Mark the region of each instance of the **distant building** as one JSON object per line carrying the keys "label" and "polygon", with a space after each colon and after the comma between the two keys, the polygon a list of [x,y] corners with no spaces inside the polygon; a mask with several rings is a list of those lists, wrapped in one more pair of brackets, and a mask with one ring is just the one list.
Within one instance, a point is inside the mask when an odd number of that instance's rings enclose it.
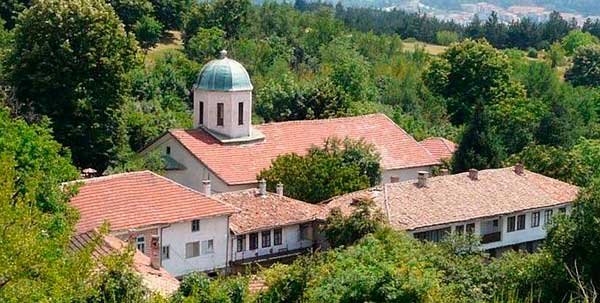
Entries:
{"label": "distant building", "polygon": [[427,172],[421,173],[417,181],[408,181],[389,184],[336,197],[326,202],[324,206],[328,209],[339,208],[345,213],[352,213],[354,200],[365,198],[373,199],[392,227],[401,230],[406,230],[416,238],[434,241],[439,241],[450,233],[471,233],[481,236],[483,249],[495,254],[508,249],[525,249],[531,251],[536,249],[546,236],[545,226],[556,213],[569,212],[579,191],[578,187],[525,170],[519,165],[513,168],[493,169],[427,178]]}
{"label": "distant building", "polygon": [[228,266],[229,236],[229,216],[238,211],[236,208],[148,171],[142,171],[74,181],[81,184],[79,192],[70,202],[79,212],[80,218],[76,225],[77,234],[82,234],[98,228],[106,221],[110,226],[110,234],[135,246],[141,252],[151,257],[157,257],[153,247],[160,247],[158,264],[176,277],[192,272],[199,271],[209,272],[223,270]]}
{"label": "distant building", "polygon": [[417,171],[428,171],[441,163],[412,137],[383,114],[375,114],[344,118],[317,120],[294,121],[256,125],[251,124],[253,87],[246,71],[240,63],[227,57],[224,51],[221,58],[210,62],[203,67],[194,88],[193,115],[194,129],[185,130],[179,129],[171,130],[159,137],[141,151],[141,155],[157,151],[167,159],[167,177],[189,187],[201,190],[202,180],[211,179],[213,192],[224,192],[256,188],[256,176],[261,170],[266,169],[277,156],[288,153],[305,154],[311,146],[321,146],[328,137],[363,139],[367,142],[373,144],[381,156],[382,178],[383,182],[389,182],[393,179],[406,180],[413,178]]}
{"label": "distant building", "polygon": [[231,243],[232,250],[230,259],[234,267],[256,262],[270,262],[284,258],[288,258],[311,250],[320,245],[320,238],[317,228],[319,222],[318,218],[322,211],[320,206],[293,199],[283,195],[283,185],[278,186],[278,193],[271,193],[266,191],[266,185],[263,180],[258,189],[253,189],[216,194],[215,198],[239,208],[240,212],[233,214],[230,220],[230,229],[232,234]]}

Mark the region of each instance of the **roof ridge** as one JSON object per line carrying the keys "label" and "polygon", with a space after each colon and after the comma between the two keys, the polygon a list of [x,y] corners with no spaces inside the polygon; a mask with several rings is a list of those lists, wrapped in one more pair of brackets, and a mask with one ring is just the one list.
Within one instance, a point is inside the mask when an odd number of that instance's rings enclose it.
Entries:
{"label": "roof ridge", "polygon": [[298,124],[309,123],[314,124],[320,122],[325,122],[339,120],[347,120],[367,117],[374,116],[383,116],[388,117],[383,113],[373,113],[369,114],[360,115],[352,116],[338,117],[334,117],[319,119],[310,119],[296,120],[280,121],[276,121],[259,124],[255,126],[260,126],[278,124]]}
{"label": "roof ridge", "polygon": [[136,171],[120,173],[102,176],[84,179],[78,179],[70,181],[64,182],[63,181],[62,185],[68,185],[76,183],[85,183],[83,184],[102,182],[120,178],[128,176],[137,175],[142,175],[148,173],[157,175],[153,172],[149,170],[143,170],[141,171]]}

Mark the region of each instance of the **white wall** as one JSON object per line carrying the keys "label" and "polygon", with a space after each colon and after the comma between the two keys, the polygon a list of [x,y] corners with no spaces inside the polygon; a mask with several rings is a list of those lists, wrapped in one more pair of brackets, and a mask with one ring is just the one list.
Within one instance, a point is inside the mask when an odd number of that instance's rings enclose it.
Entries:
{"label": "white wall", "polygon": [[[162,241],[161,246],[170,246],[170,259],[162,259],[162,266],[170,273],[175,276],[180,276],[191,272],[200,271],[208,271],[225,268],[227,260],[227,247],[229,230],[227,216],[221,216],[212,218],[200,219],[200,230],[196,232],[191,232],[191,221],[172,224],[170,226],[162,228]],[[186,247],[186,243],[198,241],[202,244],[202,241],[213,239],[214,249],[214,253],[203,255],[201,251],[199,257],[185,258]]]}
{"label": "white wall", "polygon": [[[250,135],[252,102],[252,91],[237,91],[233,92],[207,91],[194,89],[194,95],[193,124],[196,129],[199,125],[199,103],[203,101],[204,107],[204,114],[203,125],[209,129],[232,138],[245,137]],[[217,103],[224,103],[224,126],[218,126],[217,124]],[[243,117],[244,121],[243,125],[238,125],[238,102],[244,102],[244,109]]]}
{"label": "white wall", "polygon": [[382,183],[390,183],[392,177],[394,176],[399,177],[399,182],[410,180],[416,180],[418,176],[418,171],[426,171],[431,173],[432,169],[432,166],[425,166],[421,167],[407,168],[402,169],[382,170]]}
{"label": "white wall", "polygon": [[[546,238],[546,225],[544,213],[549,209],[553,210],[553,216],[559,213],[559,207],[544,208],[515,213],[496,217],[499,219],[499,223],[501,235],[501,239],[500,241],[483,244],[480,247],[485,250],[509,246],[532,241],[541,240]],[[453,233],[457,225],[465,225],[469,223],[475,223],[474,235],[481,235],[481,223],[495,218],[487,218],[483,219],[480,219],[436,226],[432,228],[425,228],[413,230],[408,233],[412,234],[432,230],[436,230],[451,227]],[[511,232],[507,232],[507,217],[515,216],[515,227],[516,225],[516,216],[520,215],[525,213],[526,217],[525,224],[525,229],[521,230],[516,230]],[[536,227],[531,227],[532,213],[534,212],[540,212],[540,225]],[[570,213],[572,206],[568,204],[567,209],[567,213]]]}
{"label": "white wall", "polygon": [[[237,236],[232,236],[233,261],[238,261],[251,258],[260,257],[268,258],[270,254],[275,254],[287,251],[291,251],[303,248],[311,247],[313,244],[313,240],[299,240],[300,224],[296,224],[294,225],[286,226],[282,227],[282,244],[280,245],[274,246],[273,229],[269,230],[271,234],[271,247],[262,248],[262,237],[261,235],[262,231],[257,231],[258,235],[258,249],[254,250],[249,250],[249,241],[250,237],[249,234],[245,234],[245,250],[241,252],[237,252]],[[310,233],[312,236],[312,229]]]}

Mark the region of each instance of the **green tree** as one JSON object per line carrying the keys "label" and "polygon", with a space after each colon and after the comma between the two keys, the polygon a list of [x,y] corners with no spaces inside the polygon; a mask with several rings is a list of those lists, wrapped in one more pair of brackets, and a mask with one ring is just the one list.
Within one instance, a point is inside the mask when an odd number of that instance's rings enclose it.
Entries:
{"label": "green tree", "polygon": [[573,30],[566,36],[562,39],[561,44],[563,48],[569,56],[573,55],[578,48],[599,43],[599,39],[591,34],[586,32],[582,32],[581,30]]}
{"label": "green tree", "polygon": [[373,200],[367,199],[361,199],[355,202],[353,213],[345,217],[339,208],[332,209],[323,228],[323,231],[328,241],[332,247],[345,246],[351,245],[365,236],[365,235],[374,233],[382,227],[384,220],[383,215],[377,208]]}
{"label": "green tree", "polygon": [[50,117],[57,140],[70,148],[76,165],[80,167],[93,167],[101,171],[107,167],[109,161],[114,155],[114,146],[119,145],[123,134],[119,131],[118,113],[123,96],[127,88],[126,73],[139,63],[138,49],[133,38],[126,34],[117,16],[107,3],[100,0],[83,0],[77,1],[51,0],[37,2],[22,14],[15,31],[15,50],[11,59],[12,65],[10,79],[15,88],[16,98],[23,104],[32,104],[35,112]]}
{"label": "green tree", "polygon": [[211,18],[217,22],[219,28],[225,31],[227,39],[236,38],[239,36],[241,30],[245,28],[247,24],[247,19],[251,8],[251,4],[250,0],[217,0],[212,3],[213,8]]}
{"label": "green tree", "polygon": [[561,216],[553,218],[553,222],[548,232],[548,237],[546,243],[547,248],[555,257],[558,260],[567,266],[573,273],[578,272],[581,274],[581,280],[592,286],[600,284],[600,260],[597,256],[597,252],[600,247],[600,235],[597,230],[600,217],[600,182],[597,178],[585,189],[580,194],[574,205],[573,209],[570,216]]}
{"label": "green tree", "polygon": [[155,46],[160,40],[162,34],[163,28],[162,24],[153,17],[143,16],[137,21],[133,27],[134,32],[137,40],[140,44],[143,49],[148,49]]}
{"label": "green tree", "polygon": [[187,0],[150,0],[152,3],[155,10],[155,15],[158,21],[165,26],[166,29],[179,29],[183,26],[183,22],[185,13],[190,11],[193,1]]}
{"label": "green tree", "polygon": [[203,63],[215,58],[218,58],[219,52],[225,48],[225,32],[217,27],[207,28],[200,28],[185,44],[185,52],[188,57],[196,62]]}
{"label": "green tree", "polygon": [[77,218],[76,212],[68,206],[68,201],[74,191],[69,185],[61,189],[61,183],[78,177],[77,170],[71,165],[69,155],[53,138],[47,123],[29,125],[23,120],[10,118],[6,110],[0,107],[0,244],[4,248],[0,253],[0,263],[4,264],[0,270],[0,302],[35,302],[52,300],[59,298],[69,301],[79,298],[87,293],[86,285],[90,268],[86,255],[69,254],[68,249],[71,232]]}
{"label": "green tree", "polygon": [[266,180],[269,188],[273,190],[278,182],[283,183],[289,196],[304,201],[316,203],[337,195],[354,191],[376,185],[380,182],[380,175],[379,156],[372,145],[346,138],[342,140],[335,138],[328,138],[323,147],[312,147],[305,156],[294,154],[287,154],[278,157],[272,162],[271,167],[260,172],[257,178]]}
{"label": "green tree", "polygon": [[479,99],[489,103],[509,97],[524,97],[524,92],[521,87],[510,79],[511,71],[508,58],[485,41],[475,41],[468,39],[453,45],[441,56],[441,60],[434,60],[425,76],[426,84],[436,93],[448,98],[448,110],[454,123],[459,124],[469,121],[475,104]]}
{"label": "green tree", "polygon": [[183,302],[221,303],[241,303],[248,302],[249,295],[248,282],[247,278],[240,276],[220,277],[216,279],[212,279],[201,273],[192,273],[184,278],[178,290],[172,297],[172,302],[178,303]]}
{"label": "green tree", "polygon": [[551,62],[550,63],[552,68],[559,67],[565,65],[566,61],[565,54],[566,56],[566,54],[560,43],[556,42],[550,46],[550,47],[547,52],[546,59]]}
{"label": "green tree", "polygon": [[151,16],[154,12],[154,8],[152,4],[149,0],[108,0],[109,3],[113,8],[125,26],[127,30],[131,30],[135,24],[141,21],[144,16]]}
{"label": "green tree", "polygon": [[488,116],[483,109],[481,105],[478,105],[473,116],[472,120],[465,131],[460,141],[459,146],[452,159],[452,167],[455,172],[463,172],[472,168],[477,169],[499,168],[505,156],[504,148],[501,143],[501,140],[490,123]]}
{"label": "green tree", "polygon": [[573,58],[573,64],[571,68],[567,70],[564,78],[575,86],[600,86],[600,45],[591,45],[589,46],[582,47],[577,50]]}
{"label": "green tree", "polygon": [[17,18],[18,14],[27,8],[31,5],[31,0],[7,0],[0,2],[0,19],[5,20],[7,29],[12,29],[15,25]]}

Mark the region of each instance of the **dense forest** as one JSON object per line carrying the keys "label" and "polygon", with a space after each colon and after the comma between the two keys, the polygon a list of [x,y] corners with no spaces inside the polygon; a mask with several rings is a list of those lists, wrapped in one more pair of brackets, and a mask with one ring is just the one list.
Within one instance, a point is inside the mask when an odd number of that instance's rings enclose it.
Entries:
{"label": "dense forest", "polygon": [[[150,296],[126,265],[131,256],[105,261],[103,274],[94,269],[89,253],[73,254],[67,249],[77,215],[67,204],[73,192],[60,183],[76,178],[80,169],[91,167],[105,174],[156,167],[155,159],[142,159],[135,153],[167,129],[191,126],[191,89],[201,67],[224,49],[249,70],[254,86],[254,123],[347,116],[383,112],[417,139],[440,135],[460,144],[455,156],[446,166],[455,172],[500,167],[522,161],[528,169],[584,187],[571,218],[558,216],[550,228],[548,244],[541,252],[527,255],[516,253],[492,260],[474,248],[478,239],[458,238],[439,245],[419,242],[372,221],[378,220],[367,211],[356,217],[331,219],[328,228],[373,227],[353,234],[365,236],[338,248],[261,272],[268,288],[259,294],[248,294],[248,277],[210,279],[196,274],[186,278],[172,302],[354,302],[377,301],[406,302],[591,302],[600,279],[598,220],[600,216],[600,69],[600,22],[589,22],[581,28],[555,14],[547,23],[534,23],[526,19],[505,26],[496,19],[476,20],[466,27],[400,11],[383,11],[298,2],[291,4],[266,3],[253,6],[249,0],[219,0],[197,3],[184,0],[11,0],[0,3],[0,179],[0,242],[5,248],[0,257],[0,283],[0,302],[28,301],[135,302],[167,299]],[[367,176],[357,176],[361,182],[327,189],[333,195],[378,183]],[[431,55],[425,45],[408,48],[416,40],[448,45],[440,55]],[[171,47],[180,32],[183,45]],[[264,175],[278,174],[276,165]],[[368,169],[351,172],[367,175]]]}

